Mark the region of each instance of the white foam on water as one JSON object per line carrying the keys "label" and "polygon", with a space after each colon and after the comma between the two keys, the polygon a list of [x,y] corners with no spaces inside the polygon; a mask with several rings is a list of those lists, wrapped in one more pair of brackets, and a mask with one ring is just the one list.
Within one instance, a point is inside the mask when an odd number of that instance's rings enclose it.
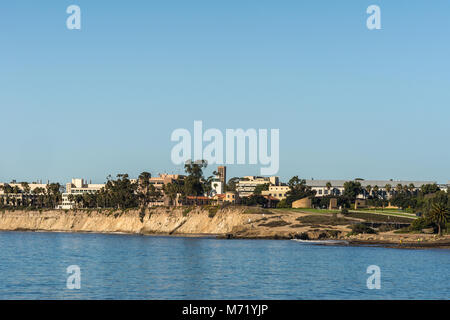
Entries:
{"label": "white foam on water", "polygon": [[309,244],[349,244],[349,242],[345,240],[307,240],[295,239],[291,239],[291,240],[302,243]]}

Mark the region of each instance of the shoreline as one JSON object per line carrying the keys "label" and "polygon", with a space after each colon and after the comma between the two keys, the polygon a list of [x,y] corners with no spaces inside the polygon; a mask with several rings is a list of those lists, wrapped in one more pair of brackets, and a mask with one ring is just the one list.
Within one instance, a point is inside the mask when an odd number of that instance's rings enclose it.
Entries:
{"label": "shoreline", "polygon": [[[222,239],[271,240],[311,240],[311,243],[319,245],[348,246],[372,246],[405,249],[422,249],[435,248],[450,249],[450,235],[440,237],[432,234],[405,234],[392,231],[380,232],[376,234],[361,234],[351,235],[351,224],[362,221],[350,216],[335,218],[323,213],[311,213],[292,210],[263,209],[248,207],[229,207],[223,208],[195,207],[170,208],[166,207],[158,207],[143,211],[134,209],[121,211],[74,210],[70,211],[51,210],[42,212],[17,210],[0,212],[0,231],[11,232],[41,232],[72,233],[116,234],[150,236]],[[322,240],[333,240],[341,243],[323,243]]]}
{"label": "shoreline", "polygon": [[[274,240],[295,241],[300,239],[297,239],[277,236],[255,237],[235,237],[231,238],[221,234],[193,234],[181,233],[177,234],[161,233],[142,233],[120,232],[79,231],[51,230],[53,231],[45,230],[16,229],[14,230],[0,230],[0,233],[18,233],[22,232],[31,233],[49,233],[80,234],[117,235],[138,236],[176,238],[193,238],[204,239],[227,240],[256,240],[260,241],[269,240]],[[412,242],[398,243],[386,241],[366,240],[348,240],[329,238],[330,239],[312,240],[301,240],[301,243],[305,244],[321,246],[343,247],[347,246],[356,247],[373,247],[395,249],[450,249],[450,241],[445,240],[443,241],[415,243]]]}

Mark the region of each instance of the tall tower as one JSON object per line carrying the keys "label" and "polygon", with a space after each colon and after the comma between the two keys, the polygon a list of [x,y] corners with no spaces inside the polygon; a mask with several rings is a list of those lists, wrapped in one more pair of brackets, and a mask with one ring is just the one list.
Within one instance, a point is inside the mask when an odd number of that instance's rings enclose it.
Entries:
{"label": "tall tower", "polygon": [[218,172],[220,176],[220,183],[221,181],[224,187],[225,185],[227,180],[226,179],[226,166],[218,166]]}

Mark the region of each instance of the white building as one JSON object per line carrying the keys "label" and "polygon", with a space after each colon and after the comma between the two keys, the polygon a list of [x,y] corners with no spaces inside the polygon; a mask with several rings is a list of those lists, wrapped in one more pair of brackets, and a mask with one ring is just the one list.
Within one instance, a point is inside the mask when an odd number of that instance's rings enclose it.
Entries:
{"label": "white building", "polygon": [[214,196],[218,194],[224,194],[224,186],[222,182],[218,179],[214,179],[211,183],[212,191],[212,196]]}
{"label": "white building", "polygon": [[446,192],[450,191],[449,190],[450,181],[446,184],[440,184],[438,185],[440,189],[441,190]]}
{"label": "white building", "polygon": [[75,205],[75,201],[69,201],[70,195],[82,195],[88,193],[95,193],[99,191],[106,186],[103,184],[90,184],[92,183],[87,184],[83,179],[72,179],[72,182],[66,184],[66,192],[62,194],[62,204],[57,207],[60,209],[73,209]]}
{"label": "white building", "polygon": [[[13,181],[10,183],[0,183],[0,204],[5,204],[19,206],[26,204],[31,205],[36,199],[38,194],[42,194],[46,192],[48,184],[44,184],[41,182],[32,182],[34,183],[20,182]],[[6,192],[5,187],[9,187],[13,189],[12,192]]]}
{"label": "white building", "polygon": [[29,192],[32,193],[35,189],[40,188],[46,190],[47,184],[43,184],[42,182],[24,183],[18,183],[14,181],[10,183],[0,183],[0,194],[3,194],[4,192],[2,187],[6,185],[8,185],[14,188],[14,187],[18,187],[23,193],[25,191],[24,188],[25,185],[28,185],[29,189]]}
{"label": "white building", "polygon": [[[362,198],[369,196],[367,190],[370,185],[372,192],[374,187],[378,187],[379,195],[386,196],[392,195],[398,185],[407,186],[414,186],[413,191],[419,190],[423,185],[430,184],[436,184],[436,181],[409,181],[397,180],[399,181],[391,180],[354,180],[360,183],[364,191],[359,197]],[[349,180],[306,180],[306,185],[311,187],[312,190],[316,191],[316,197],[321,197],[330,195],[334,195],[339,196],[344,192],[344,183]],[[391,187],[389,194],[386,189],[387,184]],[[329,182],[331,184],[331,188],[326,187]]]}

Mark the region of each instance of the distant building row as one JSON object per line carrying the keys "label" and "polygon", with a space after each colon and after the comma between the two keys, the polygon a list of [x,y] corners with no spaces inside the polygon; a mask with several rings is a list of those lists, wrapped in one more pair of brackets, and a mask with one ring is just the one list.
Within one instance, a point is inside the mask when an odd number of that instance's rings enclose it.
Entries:
{"label": "distant building row", "polygon": [[[186,177],[178,174],[161,174],[156,177],[152,177],[148,180],[162,195],[161,199],[151,203],[150,206],[210,204],[239,203],[241,198],[252,196],[258,186],[267,185],[260,194],[268,199],[280,201],[286,198],[290,189],[285,183],[280,182],[279,177],[245,176],[237,180],[235,191],[226,191],[226,166],[219,166],[216,175],[212,180],[211,185],[212,192],[210,194],[196,197],[190,196],[183,198],[179,195],[174,199],[170,200],[164,193],[163,186]],[[41,182],[33,183],[18,183],[14,181],[8,184],[0,182],[0,203],[7,203],[19,206],[27,200],[35,200],[38,195],[44,193],[48,185]],[[364,199],[375,192],[377,196],[389,198],[395,192],[399,185],[405,186],[412,192],[420,190],[423,185],[437,183],[433,181],[421,181],[367,180],[358,179],[363,191],[357,198]],[[62,202],[58,205],[58,209],[74,209],[76,202],[74,198],[89,193],[93,194],[104,188],[106,184],[96,184],[88,183],[83,179],[74,179],[66,184],[62,194]],[[346,180],[312,180],[306,180],[306,185],[316,192],[316,197],[335,196],[343,195]],[[448,191],[448,185],[439,185],[441,190]],[[132,182],[137,182],[136,178]]]}

